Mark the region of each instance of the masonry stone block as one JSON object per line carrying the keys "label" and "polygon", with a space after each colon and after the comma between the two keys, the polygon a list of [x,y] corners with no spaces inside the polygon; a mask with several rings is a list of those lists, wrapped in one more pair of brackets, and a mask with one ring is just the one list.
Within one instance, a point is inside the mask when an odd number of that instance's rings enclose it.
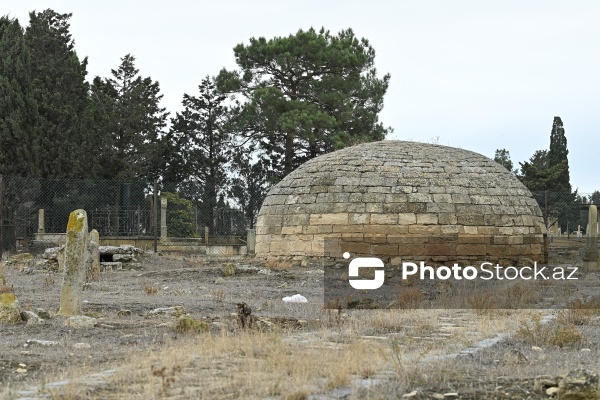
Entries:
{"label": "masonry stone block", "polygon": [[[363,253],[395,260],[424,258],[438,261],[449,259],[475,261],[486,255],[503,260],[526,257],[536,260],[543,259],[542,235],[545,231],[541,211],[530,193],[511,173],[488,158],[472,152],[444,146],[398,141],[383,141],[357,145],[314,158],[298,168],[271,189],[258,215],[256,233],[256,256],[298,256],[302,251],[308,256],[323,255],[323,238],[352,241],[352,246],[359,246]],[[532,234],[541,237],[526,242],[522,238]]]}

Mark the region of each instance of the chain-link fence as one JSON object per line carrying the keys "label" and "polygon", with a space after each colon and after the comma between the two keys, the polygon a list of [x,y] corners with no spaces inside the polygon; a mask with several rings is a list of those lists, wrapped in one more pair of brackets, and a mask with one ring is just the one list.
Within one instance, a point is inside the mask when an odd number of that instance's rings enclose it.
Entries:
{"label": "chain-link fence", "polygon": [[178,193],[176,185],[157,182],[156,205],[154,198],[155,182],[132,181],[36,179],[12,176],[0,176],[0,235],[3,249],[10,249],[20,239],[32,239],[37,234],[56,234],[65,232],[70,212],[77,209],[83,209],[87,212],[89,229],[96,229],[102,237],[124,237],[153,238],[156,224],[156,235],[164,237],[163,228],[169,238],[197,238],[204,241],[218,243],[244,242],[247,227],[253,227],[253,221],[247,219],[248,213],[236,208],[225,199],[215,199],[212,204],[195,200],[194,192],[185,196]]}
{"label": "chain-link fence", "polygon": [[562,192],[554,192],[544,191],[542,192],[532,192],[533,197],[535,198],[542,212],[545,224],[550,234],[557,235],[565,235],[569,236],[577,232],[580,234],[585,234],[587,229],[589,204],[594,204],[600,207],[600,198],[595,198],[596,194],[585,194]]}
{"label": "chain-link fence", "polygon": [[[254,208],[237,208],[229,201],[221,196],[211,201],[201,201],[203,194],[187,190],[178,190],[177,185],[158,183],[156,205],[154,198],[154,182],[132,181],[34,179],[11,176],[0,176],[0,242],[3,249],[12,248],[18,239],[33,239],[37,233],[65,233],[70,212],[76,209],[87,210],[89,228],[98,230],[102,237],[123,237],[154,238],[155,228],[158,236],[173,238],[195,238],[206,243],[243,243],[247,229],[252,227],[262,200],[245,204],[255,204]],[[586,234],[589,203],[600,203],[600,195],[547,192],[534,192],[533,196],[537,200],[550,234],[557,235]]]}

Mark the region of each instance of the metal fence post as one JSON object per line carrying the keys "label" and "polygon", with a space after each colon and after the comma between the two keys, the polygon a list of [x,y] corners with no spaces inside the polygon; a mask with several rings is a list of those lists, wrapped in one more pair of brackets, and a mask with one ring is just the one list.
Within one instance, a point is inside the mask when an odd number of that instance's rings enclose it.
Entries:
{"label": "metal fence post", "polygon": [[2,256],[4,242],[3,239],[3,232],[4,228],[3,223],[4,216],[3,215],[3,195],[4,197],[3,189],[4,185],[3,184],[3,175],[0,174],[0,260]]}
{"label": "metal fence post", "polygon": [[157,179],[154,180],[153,194],[152,217],[153,221],[153,225],[154,247],[154,253],[157,253],[157,243],[158,239],[157,232],[157,223],[158,225],[157,216],[157,209],[158,205],[157,194]]}

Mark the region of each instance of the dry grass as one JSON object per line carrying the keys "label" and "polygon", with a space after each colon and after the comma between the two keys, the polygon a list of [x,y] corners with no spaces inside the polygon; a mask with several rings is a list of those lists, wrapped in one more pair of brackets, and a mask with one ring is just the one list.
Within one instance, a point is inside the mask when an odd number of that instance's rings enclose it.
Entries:
{"label": "dry grass", "polygon": [[146,294],[152,295],[158,293],[159,288],[155,285],[148,284],[144,284],[144,290]]}
{"label": "dry grass", "polygon": [[[354,380],[375,377],[383,371],[392,371],[414,383],[424,380],[420,362],[428,357],[455,352],[484,337],[495,336],[499,330],[514,328],[510,323],[516,319],[514,315],[504,313],[495,318],[491,316],[478,316],[468,311],[454,310],[418,310],[355,310],[344,316],[335,324],[327,323],[325,311],[321,311],[322,321],[317,330],[287,330],[277,326],[272,331],[224,329],[217,333],[185,335],[145,353],[133,352],[125,357],[126,361],[102,367],[106,369],[116,368],[117,372],[107,378],[108,386],[97,389],[90,398],[123,399],[175,398],[180,399],[264,398],[274,396],[283,399],[307,399],[311,394],[326,393],[338,387],[350,386]],[[72,381],[82,374],[80,367],[64,372]],[[180,333],[197,333],[192,324],[186,322]],[[85,393],[84,389],[70,385],[69,393]],[[53,398],[88,398],[84,395],[77,397],[62,397],[55,389]],[[466,339],[466,332],[481,332]],[[49,381],[62,379],[58,377]]]}
{"label": "dry grass", "polygon": [[273,259],[269,259],[264,263],[265,268],[275,271],[286,271],[291,270],[294,266],[295,265],[292,261],[288,261]]}
{"label": "dry grass", "polygon": [[579,346],[585,342],[585,337],[581,331],[579,331],[575,325],[563,319],[557,318],[547,322],[542,321],[542,313],[538,313],[527,319],[522,320],[515,336],[527,344],[540,347],[549,346],[555,346],[560,348],[567,347],[575,347]]}
{"label": "dry grass", "polygon": [[[265,333],[245,331],[238,334],[205,335],[184,340],[155,353],[132,355],[116,374],[109,378],[111,389],[96,394],[108,399],[120,398],[141,399],[164,397],[210,399],[233,398],[261,398],[272,396],[293,399],[307,398],[308,394],[348,385],[353,377],[370,374],[385,361],[375,356],[370,347],[363,343],[332,348],[322,347],[317,341],[311,346],[300,346],[289,343],[280,332]],[[121,397],[112,397],[115,390]]]}

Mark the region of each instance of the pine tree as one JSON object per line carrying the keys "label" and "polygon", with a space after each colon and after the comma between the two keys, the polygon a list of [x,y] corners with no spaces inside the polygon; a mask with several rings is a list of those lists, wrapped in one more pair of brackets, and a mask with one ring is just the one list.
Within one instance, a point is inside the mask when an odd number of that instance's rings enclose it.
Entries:
{"label": "pine tree", "polygon": [[318,33],[313,28],[285,37],[277,37],[271,40],[251,38],[248,46],[241,44],[233,48],[240,71],[231,71],[222,70],[218,78],[219,86],[222,90],[238,93],[242,97],[237,112],[238,130],[251,140],[275,180],[280,179],[305,161],[324,153],[353,144],[367,141],[382,140],[389,131],[378,122],[378,114],[383,106],[383,99],[389,83],[389,73],[379,80],[374,67],[375,51],[366,39],[357,39],[351,29],[345,30],[334,36],[322,28]]}
{"label": "pine tree", "polygon": [[34,132],[37,115],[37,108],[33,93],[33,88],[31,78],[31,68],[29,52],[25,44],[24,34],[18,20],[1,17],[0,22],[0,174],[6,174],[26,176],[37,176],[39,172],[36,144],[34,140]]}

